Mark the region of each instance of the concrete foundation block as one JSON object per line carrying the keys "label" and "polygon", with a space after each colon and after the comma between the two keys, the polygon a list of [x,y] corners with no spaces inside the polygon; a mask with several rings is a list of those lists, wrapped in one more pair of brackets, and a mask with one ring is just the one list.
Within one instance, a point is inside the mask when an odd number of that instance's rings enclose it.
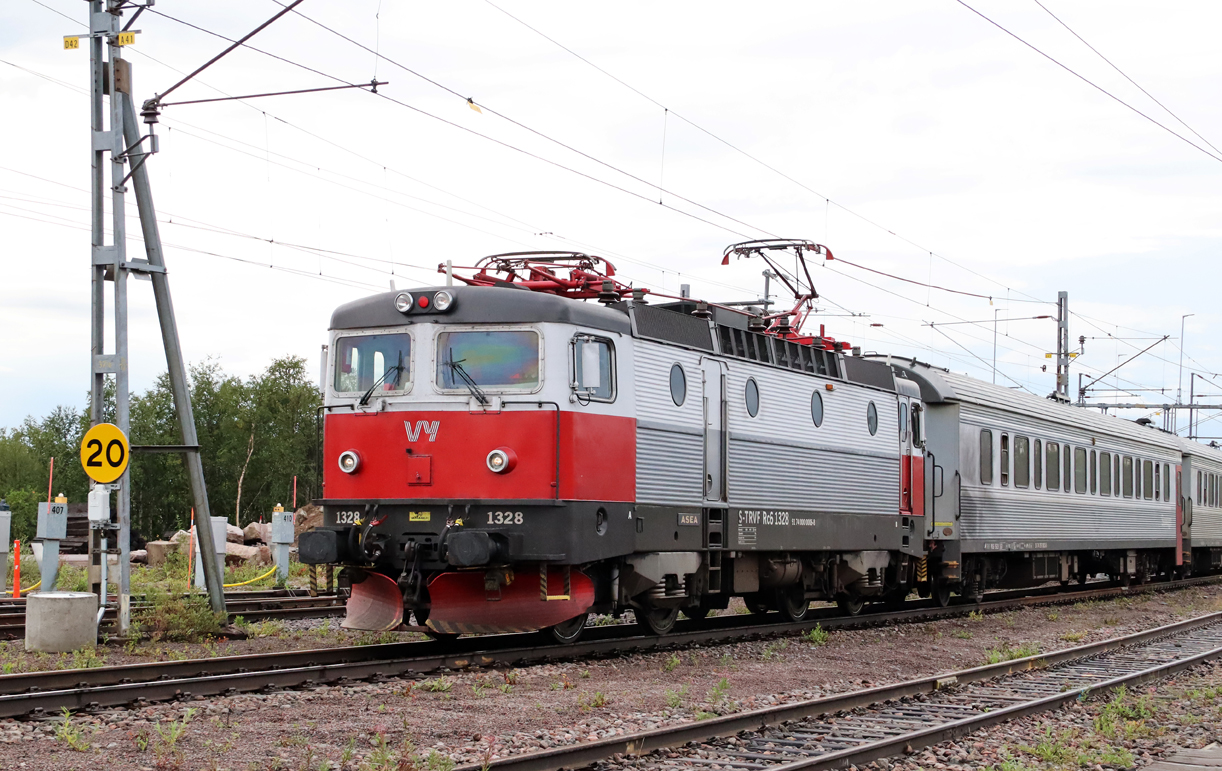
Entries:
{"label": "concrete foundation block", "polygon": [[146,544],[147,558],[147,564],[151,566],[158,566],[164,564],[169,554],[178,552],[181,546],[175,541],[151,541]]}
{"label": "concrete foundation block", "polygon": [[95,645],[97,641],[97,623],[98,597],[92,592],[35,592],[29,595],[26,602],[26,650],[53,653],[68,652]]}

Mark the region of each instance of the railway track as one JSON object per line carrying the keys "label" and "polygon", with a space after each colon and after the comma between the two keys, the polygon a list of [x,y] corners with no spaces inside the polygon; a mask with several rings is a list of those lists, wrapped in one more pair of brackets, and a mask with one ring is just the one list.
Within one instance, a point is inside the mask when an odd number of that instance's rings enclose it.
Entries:
{"label": "railway track", "polygon": [[1208,577],[1129,588],[1111,586],[1075,591],[1048,590],[1033,596],[990,595],[987,602],[958,604],[943,608],[931,602],[910,603],[905,609],[851,616],[836,615],[836,609],[817,611],[808,621],[764,624],[760,616],[721,616],[677,623],[674,632],[663,636],[642,634],[638,626],[625,624],[587,628],[582,640],[562,646],[537,633],[495,635],[444,642],[426,641],[259,654],[93,668],[0,675],[0,717],[18,717],[34,714],[124,706],[195,697],[422,675],[442,669],[498,665],[516,666],[562,659],[610,655],[800,633],[819,625],[831,630],[927,621],[966,615],[972,612],[1000,612],[1032,605],[1067,603],[1118,596],[1144,591],[1169,590],[1222,581],[1222,577]]}
{"label": "railway track", "polygon": [[455,771],[550,771],[593,766],[600,769],[653,767],[662,759],[647,754],[666,749],[666,768],[717,768],[739,771],[818,771],[868,763],[961,737],[981,728],[1058,707],[1091,694],[1156,679],[1222,655],[1222,612],[1205,616],[1130,635],[1075,648],[896,684],[587,743],[505,758],[486,765],[459,766]]}
{"label": "railway track", "polygon": [[[303,590],[266,590],[257,592],[237,592],[226,594],[226,604],[231,622],[240,616],[247,620],[258,620],[333,617],[344,615],[345,609],[342,599],[333,594],[312,596]],[[25,597],[16,599],[6,598],[0,602],[0,639],[15,639],[23,637],[25,632]],[[114,623],[116,612],[111,608],[102,618],[102,627]],[[133,604],[133,610],[138,610],[145,604],[137,599]]]}

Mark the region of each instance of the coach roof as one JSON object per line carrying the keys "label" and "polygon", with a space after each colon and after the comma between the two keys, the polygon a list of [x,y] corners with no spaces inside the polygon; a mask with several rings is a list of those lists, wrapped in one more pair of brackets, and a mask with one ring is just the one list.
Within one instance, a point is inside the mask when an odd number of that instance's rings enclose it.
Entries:
{"label": "coach roof", "polygon": [[[546,293],[503,287],[450,286],[411,289],[377,294],[344,304],[333,312],[329,329],[336,330],[401,326],[415,322],[442,322],[456,324],[556,322],[626,334],[631,334],[630,320],[624,311],[605,307],[596,303],[573,300]],[[455,300],[450,310],[444,312],[426,311],[414,305],[413,311],[402,313],[395,309],[395,298],[406,291],[414,298],[431,297],[442,289],[452,294]]]}

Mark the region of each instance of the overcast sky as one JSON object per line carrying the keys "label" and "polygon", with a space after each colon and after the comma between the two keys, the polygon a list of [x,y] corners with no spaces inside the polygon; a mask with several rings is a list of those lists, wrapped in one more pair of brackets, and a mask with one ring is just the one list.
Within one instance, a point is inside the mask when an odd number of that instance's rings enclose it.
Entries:
{"label": "overcast sky", "polygon": [[[814,274],[827,333],[869,350],[911,356],[991,380],[994,317],[998,323],[997,381],[1044,396],[1053,389],[1055,322],[1028,317],[1054,314],[1057,291],[1069,291],[1072,339],[1088,337],[1073,372],[1101,374],[1166,334],[1171,338],[1106,380],[1131,392],[1099,392],[1104,400],[1174,401],[1179,375],[1181,315],[1188,313],[1183,383],[1186,400],[1190,372],[1221,373],[1219,223],[1222,132],[1221,5],[1211,2],[1098,2],[967,0],[970,6],[1134,108],[1120,104],[954,0],[918,2],[632,3],[305,1],[297,10],[385,58],[291,13],[250,43],[318,73],[243,48],[231,54],[173,95],[185,100],[385,79],[379,95],[346,91],[166,108],[159,130],[162,152],[149,163],[184,349],[190,363],[215,358],[230,374],[251,375],[280,355],[305,356],[314,374],[333,307],[371,292],[440,283],[438,263],[470,264],[487,253],[562,248],[607,256],[635,284],[722,301],[748,299],[763,291],[758,260],[719,266],[726,244],[771,235],[817,240],[853,266],[826,262]],[[88,50],[62,51],[61,36],[82,31],[87,5],[79,0],[0,0],[0,261],[0,427],[64,404],[83,406],[89,383],[89,195]],[[131,49],[137,102],[163,90],[228,43],[164,16],[144,13]],[[230,38],[241,36],[280,10],[272,0],[160,1],[154,10]],[[144,390],[165,367],[149,283],[131,282],[132,389]],[[1052,13],[1152,95],[1143,94],[1047,12]],[[1196,387],[1222,395],[1221,376]],[[1135,109],[1191,141],[1195,147],[1135,113]],[[1222,420],[1213,420],[1202,433],[1222,434]],[[986,320],[931,329],[927,323]]]}

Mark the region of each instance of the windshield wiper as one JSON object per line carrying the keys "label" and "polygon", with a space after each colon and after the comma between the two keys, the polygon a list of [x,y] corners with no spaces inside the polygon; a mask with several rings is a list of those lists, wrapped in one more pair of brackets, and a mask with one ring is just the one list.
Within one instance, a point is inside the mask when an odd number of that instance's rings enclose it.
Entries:
{"label": "windshield wiper", "polygon": [[386,369],[382,376],[377,379],[363,395],[358,402],[358,406],[364,406],[368,401],[375,389],[384,382],[393,371],[397,377],[402,372],[404,368],[401,363],[402,357],[402,352],[400,351],[398,357],[398,363]]}
{"label": "windshield wiper", "polygon": [[488,399],[467,371],[462,367],[462,363],[466,359],[455,361],[453,358],[452,349],[447,349],[447,359],[444,363],[449,367],[452,373],[456,373],[461,379],[472,395],[480,404],[485,406],[489,404]]}

